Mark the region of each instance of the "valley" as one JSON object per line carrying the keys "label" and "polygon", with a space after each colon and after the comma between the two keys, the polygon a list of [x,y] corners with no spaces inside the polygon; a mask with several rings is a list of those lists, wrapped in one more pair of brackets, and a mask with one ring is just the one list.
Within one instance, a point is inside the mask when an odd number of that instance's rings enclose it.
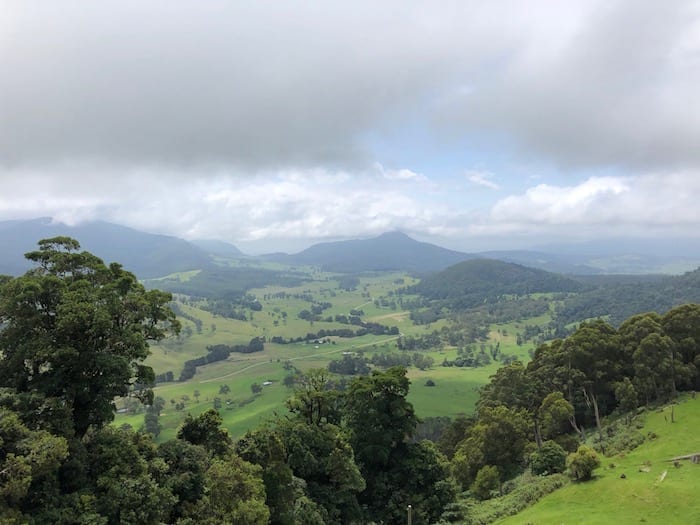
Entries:
{"label": "valley", "polygon": [[[273,479],[254,474],[250,480],[272,489],[259,512],[269,512],[275,523],[286,520],[280,498],[315,498],[314,504],[337,515],[360,516],[344,499],[368,501],[368,515],[398,519],[409,500],[423,519],[468,524],[491,523],[515,514],[534,523],[560,521],[583,511],[570,503],[622,488],[619,497],[629,497],[611,470],[619,467],[635,491],[650,491],[633,471],[643,454],[642,472],[657,472],[663,456],[697,449],[695,434],[697,368],[700,285],[700,269],[680,275],[563,275],[502,260],[472,257],[432,272],[404,268],[343,271],[323,265],[248,257],[214,244],[206,265],[140,280],[117,265],[105,266],[67,237],[40,242],[40,250],[28,255],[43,266],[18,278],[2,277],[6,305],[21,304],[26,290],[38,290],[34,283],[66,281],[66,294],[44,325],[68,338],[36,376],[16,384],[55,388],[43,378],[84,366],[96,368],[77,375],[89,390],[111,368],[92,361],[92,329],[122,330],[121,322],[105,326],[85,312],[116,307],[115,320],[122,319],[119,309],[128,302],[99,299],[100,294],[119,293],[125,278],[145,302],[132,313],[160,319],[155,325],[138,321],[131,329],[153,335],[148,350],[125,332],[120,335],[111,354],[127,342],[139,351],[138,377],[154,376],[155,383],[129,380],[109,398],[95,425],[61,419],[69,439],[99,446],[99,439],[142,440],[143,461],[155,469],[149,450],[164,454],[173,447],[196,447],[203,456],[192,468],[214,468],[220,456],[257,465],[267,474],[280,467],[318,485],[286,496],[275,495]],[[278,441],[285,451],[298,447],[324,461],[346,451],[342,472],[332,483],[347,483],[347,495],[326,499],[327,474],[307,473],[311,456],[297,464],[294,453],[285,456],[281,466],[269,462]],[[583,522],[604,524],[608,516],[671,515],[686,499],[682,490],[667,501],[651,498],[642,514],[629,507],[618,512],[603,495]],[[34,329],[5,329],[0,335],[8,340],[4,374],[26,374],[30,369],[7,357],[33,349],[21,342]],[[385,471],[397,472],[416,468],[416,486],[402,493],[399,505],[383,507],[399,485],[385,479]],[[396,237],[405,253],[425,262],[441,252],[403,236]],[[92,281],[97,298],[82,310],[82,280]],[[657,475],[687,483],[695,483],[692,468]],[[569,462],[578,457],[596,458],[581,479]],[[61,379],[58,384],[77,411],[80,391]],[[349,247],[341,243],[338,254],[326,246],[319,257],[329,261],[341,260]],[[660,425],[659,412],[672,423],[672,439]],[[16,313],[7,323],[29,322],[19,305]],[[71,360],[72,345],[88,359],[85,363]],[[248,467],[238,465],[230,472],[242,476]],[[170,505],[162,512],[192,512]],[[65,315],[69,315],[54,328],[53,315]],[[681,523],[694,509],[676,513]],[[363,251],[361,240],[350,244],[353,251]],[[78,266],[64,273],[64,260]],[[19,394],[13,407],[29,402]],[[17,396],[8,389],[5,404]],[[434,492],[438,495],[425,500],[415,499]],[[41,306],[35,315],[48,315]]]}

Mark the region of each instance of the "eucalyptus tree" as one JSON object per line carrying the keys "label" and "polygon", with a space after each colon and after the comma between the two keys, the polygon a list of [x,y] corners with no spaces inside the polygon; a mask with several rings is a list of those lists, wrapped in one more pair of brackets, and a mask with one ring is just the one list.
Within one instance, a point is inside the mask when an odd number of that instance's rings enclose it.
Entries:
{"label": "eucalyptus tree", "polygon": [[143,363],[149,353],[149,342],[163,339],[169,331],[177,332],[180,326],[168,305],[170,294],[155,290],[147,291],[134,275],[115,262],[108,266],[96,256],[80,249],[78,241],[67,237],[39,240],[39,249],[25,255],[38,266],[22,276],[5,281],[0,290],[0,386],[11,388],[20,396],[39,398],[48,422],[57,415],[50,409],[59,407],[68,420],[60,427],[63,433],[82,437],[92,425],[98,427],[114,419],[114,398],[132,393],[149,403],[152,399],[152,391],[148,388],[154,381],[154,371]]}

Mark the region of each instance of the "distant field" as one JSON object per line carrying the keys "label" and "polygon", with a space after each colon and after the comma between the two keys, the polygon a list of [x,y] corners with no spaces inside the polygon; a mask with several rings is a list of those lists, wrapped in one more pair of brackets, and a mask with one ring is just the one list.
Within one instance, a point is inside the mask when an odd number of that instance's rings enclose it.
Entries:
{"label": "distant field", "polygon": [[676,423],[671,423],[671,408],[650,412],[645,417],[645,425],[641,432],[648,436],[647,440],[633,452],[604,459],[593,480],[583,483],[572,483],[548,496],[524,512],[498,523],[511,525],[532,524],[581,524],[596,525],[645,523],[650,524],[683,525],[700,523],[700,500],[697,493],[700,488],[700,466],[689,461],[681,461],[681,468],[675,468],[670,458],[700,452],[700,398],[694,399],[686,397],[674,409]]}
{"label": "distant field", "polygon": [[[377,306],[380,299],[393,300],[396,289],[417,282],[406,274],[388,273],[361,277],[355,290],[343,290],[335,276],[310,270],[310,280],[292,288],[273,286],[252,290],[262,305],[262,311],[249,312],[253,319],[241,321],[214,315],[197,307],[199,303],[188,301],[179,305],[185,315],[201,321],[200,332],[192,320],[181,318],[183,332],[179,338],[172,337],[151,348],[152,353],[146,362],[159,374],[172,371],[177,380],[185,361],[206,355],[208,344],[246,344],[255,336],[295,338],[324,329],[357,328],[346,324],[321,321],[312,322],[300,319],[298,313],[316,303],[331,303],[320,316],[348,315],[351,310],[361,310],[363,320],[398,328],[402,335],[421,336],[448,325],[444,319],[425,325],[414,325],[407,310]],[[343,352],[363,352],[368,357],[377,352],[397,352],[396,336],[366,336],[348,339],[331,337],[333,344],[265,344],[265,351],[251,354],[232,354],[227,360],[199,367],[195,376],[186,382],[161,383],[155,389],[155,395],[163,398],[167,403],[159,421],[163,427],[159,440],[171,439],[187,414],[195,415],[214,406],[215,398],[219,398],[224,424],[235,437],[276,415],[286,413],[285,401],[293,392],[281,382],[292,371],[284,369],[290,364],[301,371],[328,366],[330,360],[340,358]],[[479,389],[500,366],[499,360],[481,368],[441,367],[444,358],[454,359],[457,351],[451,347],[422,352],[434,359],[434,367],[423,371],[412,367],[407,371],[412,384],[409,397],[420,417],[437,416],[455,416],[473,412]],[[487,344],[500,344],[501,354],[513,354],[527,361],[530,344],[517,346],[515,334],[524,327],[524,322],[493,325]],[[127,415],[119,413],[115,424],[127,423],[138,429],[143,423],[143,414]],[[253,395],[251,388],[252,383],[267,384],[260,393]],[[185,280],[197,272],[185,272],[167,278]],[[549,316],[526,321],[533,324],[549,322]],[[218,394],[224,384],[231,390],[226,394]],[[424,385],[429,378],[436,386]],[[184,404],[184,409],[176,410],[176,404]]]}

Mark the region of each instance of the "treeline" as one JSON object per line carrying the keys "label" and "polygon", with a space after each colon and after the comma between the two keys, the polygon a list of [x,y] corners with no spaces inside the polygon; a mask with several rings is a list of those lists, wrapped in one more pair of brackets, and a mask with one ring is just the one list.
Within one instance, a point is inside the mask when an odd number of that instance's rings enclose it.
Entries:
{"label": "treeline", "polygon": [[371,369],[369,365],[373,365],[385,369],[398,366],[406,368],[413,366],[421,370],[425,370],[433,366],[434,360],[431,356],[427,356],[420,353],[393,352],[391,353],[376,353],[368,358],[361,354],[357,354],[347,353],[339,359],[330,361],[327,367],[330,372],[342,375],[366,375],[370,373]]}
{"label": "treeline", "polygon": [[204,269],[186,281],[167,279],[155,281],[148,281],[151,285],[160,287],[169,292],[210,299],[222,299],[226,301],[234,301],[245,295],[248,290],[268,286],[294,287],[303,283],[306,278],[303,274],[284,272],[258,268],[242,267],[235,268],[213,267]]}
{"label": "treeline", "polygon": [[305,342],[310,341],[319,341],[331,337],[339,337],[348,338],[359,337],[370,334],[375,335],[399,335],[399,330],[396,326],[391,327],[377,323],[369,322],[361,322],[360,328],[354,330],[349,328],[333,329],[322,329],[315,333],[308,333],[304,336],[300,336],[295,338],[285,338],[281,336],[274,336],[270,338],[270,342],[280,344],[288,344]]}
{"label": "treeline", "polygon": [[200,307],[201,309],[222,317],[238,320],[245,321],[249,320],[248,311],[262,311],[262,304],[253,296],[246,294],[234,299],[207,299]]}
{"label": "treeline", "polygon": [[169,305],[171,309],[177,316],[188,320],[194,324],[197,333],[202,333],[202,320],[185,312],[181,307],[180,304],[173,300]]}
{"label": "treeline", "polygon": [[181,373],[178,380],[180,382],[190,380],[196,373],[197,367],[216,362],[225,360],[229,357],[231,353],[249,353],[258,352],[264,350],[264,338],[255,337],[246,345],[231,345],[221,344],[206,346],[208,354],[185,362]]}

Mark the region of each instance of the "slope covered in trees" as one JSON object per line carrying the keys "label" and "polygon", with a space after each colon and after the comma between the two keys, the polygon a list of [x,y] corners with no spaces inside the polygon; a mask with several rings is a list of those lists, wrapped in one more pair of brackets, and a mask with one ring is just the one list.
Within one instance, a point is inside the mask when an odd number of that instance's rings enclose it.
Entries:
{"label": "slope covered in trees", "polygon": [[475,307],[486,302],[495,302],[503,295],[523,295],[548,292],[571,292],[581,290],[583,286],[572,279],[556,274],[511,263],[486,259],[475,259],[454,265],[436,274],[427,277],[407,291],[417,293],[431,300],[442,301],[445,305],[455,309],[461,309]]}
{"label": "slope covered in trees", "polygon": [[658,276],[636,277],[629,276],[625,278],[618,277],[605,279],[582,279],[590,288],[577,296],[569,298],[557,312],[557,317],[560,322],[566,324],[585,319],[600,317],[607,317],[613,325],[619,325],[627,318],[637,313],[651,311],[663,313],[676,306],[687,303],[700,303],[700,268],[679,276],[662,277]]}

